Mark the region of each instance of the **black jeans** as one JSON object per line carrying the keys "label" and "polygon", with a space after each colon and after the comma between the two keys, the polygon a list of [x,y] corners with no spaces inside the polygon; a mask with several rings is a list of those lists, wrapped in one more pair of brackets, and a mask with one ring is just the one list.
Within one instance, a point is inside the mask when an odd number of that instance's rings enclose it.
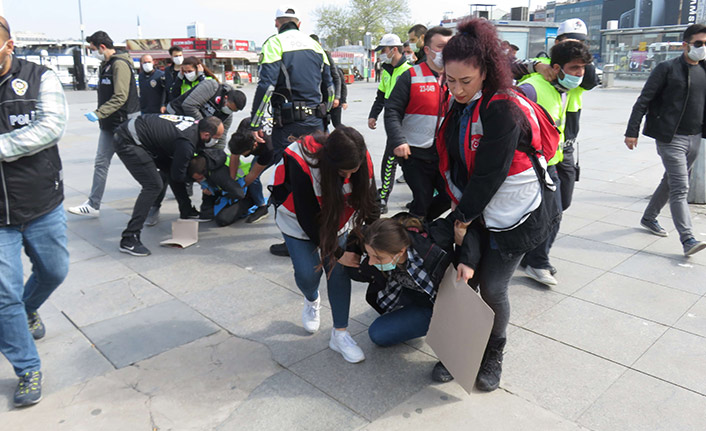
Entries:
{"label": "black jeans", "polygon": [[332,124],[334,128],[338,128],[342,123],[341,124],[342,111],[342,107],[339,105],[338,107],[334,108],[330,111],[330,115],[331,123]]}
{"label": "black jeans", "polygon": [[[550,267],[549,253],[559,231],[560,223],[557,223],[554,229],[544,242],[540,243],[536,248],[526,253],[522,260],[522,265],[540,269],[549,269]],[[555,165],[547,167],[547,171],[554,182],[557,190],[551,193],[557,201],[558,208],[562,211],[562,201],[561,186],[562,180],[559,176]]]}
{"label": "black jeans", "polygon": [[479,285],[482,298],[495,313],[494,322],[491,332],[491,336],[501,338],[505,338],[510,314],[510,305],[508,295],[509,282],[520,261],[520,256],[507,260],[503,259],[498,249],[492,249],[493,242],[491,233],[490,244],[487,243],[473,279],[469,281],[470,286],[475,286]]}
{"label": "black jeans", "polygon": [[162,190],[163,184],[162,178],[151,155],[140,146],[125,138],[117,138],[115,142],[115,148],[116,152],[128,171],[138,182],[142,188],[135,203],[131,219],[129,221],[127,227],[122,234],[123,237],[140,234],[150,209],[155,203]]}
{"label": "black jeans", "polygon": [[[423,217],[430,221],[434,220],[450,208],[450,198],[446,192],[444,180],[438,168],[438,161],[427,161],[412,157],[405,159],[400,159],[400,164],[407,183],[413,194],[413,199],[410,213],[417,217]],[[438,194],[434,196],[434,190],[438,190]]]}

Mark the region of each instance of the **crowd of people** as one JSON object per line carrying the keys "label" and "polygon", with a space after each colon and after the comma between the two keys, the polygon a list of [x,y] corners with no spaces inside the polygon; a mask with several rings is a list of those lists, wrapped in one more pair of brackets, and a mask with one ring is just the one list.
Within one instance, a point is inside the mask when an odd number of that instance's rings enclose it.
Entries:
{"label": "crowd of people", "polygon": [[[263,43],[257,86],[250,114],[229,136],[234,113],[244,109],[248,101],[242,92],[222,83],[195,57],[184,58],[180,47],[170,49],[171,64],[163,71],[157,69],[151,56],[142,56],[137,81],[129,55],[117,52],[108,34],[99,30],[86,39],[92,52],[101,62],[97,109],[84,115],[100,127],[92,187],[87,202],[67,210],[79,216],[98,217],[110,162],[115,153],[142,187],[119,245],[120,251],[141,257],[151,254],[139,238],[144,225],[155,225],[168,184],[177,201],[181,218],[228,225],[239,219],[257,223],[273,208],[284,242],[270,246],[271,254],[291,257],[295,283],[306,299],[301,316],[303,328],[312,334],[320,329],[320,278],[325,275],[333,321],[329,347],[351,363],[363,362],[365,354],[348,332],[352,279],[368,284],[366,300],[380,315],[368,328],[370,339],[380,347],[398,344],[427,334],[440,284],[450,264],[455,267],[457,279],[477,289],[494,313],[493,326],[476,380],[477,389],[490,392],[499,387],[510,312],[508,285],[517,267],[523,265],[528,276],[549,287],[558,283],[548,255],[579,176],[577,140],[583,93],[599,84],[586,41],[588,28],[578,18],[562,22],[549,56],[519,61],[513,46],[500,40],[491,21],[468,18],[455,29],[417,25],[409,29],[407,43],[394,34],[385,34],[375,50],[381,64],[378,91],[368,117],[368,128],[375,129],[382,112],[387,139],[377,184],[374,165],[362,134],[341,122],[341,109],[347,108],[344,78],[315,36],[302,33],[296,7],[278,8],[275,18],[277,33]],[[60,83],[52,70],[12,57],[13,43],[8,23],[0,16],[0,88],[3,111],[23,113],[37,120],[13,124],[3,115],[0,139],[0,203],[0,348],[20,378],[14,397],[15,406],[35,405],[41,398],[41,367],[34,340],[44,337],[45,329],[37,310],[68,273],[66,217],[63,207],[63,180],[57,144],[65,129],[68,109]],[[629,120],[625,143],[634,149],[641,119],[647,113],[646,135],[656,138],[666,172],[640,224],[656,235],[667,236],[655,218],[668,200],[687,257],[706,246],[693,237],[686,198],[689,172],[699,140],[705,134],[706,76],[706,26],[694,24],[684,32],[683,56],[658,66],[646,84]],[[384,219],[399,163],[413,198],[406,211]],[[430,371],[434,381],[447,382],[454,378],[441,361]],[[192,205],[188,184],[195,181],[203,189],[200,211]],[[32,275],[23,283],[20,255],[23,246],[32,263]],[[272,167],[271,195],[265,199],[260,176]],[[240,158],[254,156],[248,164]]]}

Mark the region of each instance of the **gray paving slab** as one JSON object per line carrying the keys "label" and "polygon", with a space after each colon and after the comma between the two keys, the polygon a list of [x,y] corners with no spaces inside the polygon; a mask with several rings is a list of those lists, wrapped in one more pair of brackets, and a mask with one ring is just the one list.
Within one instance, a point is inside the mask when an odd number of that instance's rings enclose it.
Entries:
{"label": "gray paving slab", "polygon": [[565,214],[579,217],[582,215],[586,216],[589,215],[593,218],[600,219],[616,212],[618,208],[607,206],[600,202],[590,203],[575,199],[574,199],[570,207],[565,212]]}
{"label": "gray paving slab", "polygon": [[[330,310],[326,301],[322,302],[321,317],[321,329],[317,334],[311,335],[303,329],[301,322],[301,313],[304,304],[302,296],[262,279],[254,275],[229,284],[184,296],[184,300],[201,313],[236,335],[260,342],[269,347],[275,360],[285,367],[328,348],[329,332],[333,325]],[[349,321],[349,330],[353,335],[362,332],[367,328],[353,320]]]}
{"label": "gray paving slab", "polygon": [[683,316],[685,312],[700,299],[698,295],[671,288],[641,280],[612,273],[606,273],[578,291],[574,296],[594,303],[647,319],[667,325],[672,325]]}
{"label": "gray paving slab", "polygon": [[82,327],[108,319],[119,316],[163,302],[173,299],[173,297],[141,276],[134,274],[123,278],[86,288],[78,288],[70,284],[64,285],[52,295],[51,301],[58,307],[77,325]]}
{"label": "gray paving slab", "polygon": [[179,300],[171,300],[127,314],[86,326],[81,329],[95,345],[118,369],[214,333],[219,328]]}
{"label": "gray paving slab", "polygon": [[95,247],[89,242],[84,240],[73,232],[69,230],[67,233],[68,238],[67,245],[70,257],[70,264],[90,259],[104,255],[106,253]]}
{"label": "gray paving slab", "polygon": [[696,431],[704,429],[704,411],[706,411],[706,397],[663,381],[629,369],[578,419],[578,423],[596,431],[608,431],[612,430],[635,431],[649,430],[654,431]]}
{"label": "gray paving slab", "polygon": [[571,421],[564,418],[504,390],[499,390],[489,393],[472,392],[471,395],[466,394],[460,386],[454,383],[426,387],[370,424],[361,427],[360,431],[422,431],[439,429],[456,430],[484,429],[489,430],[564,431],[585,429]]}
{"label": "gray paving slab", "polygon": [[572,236],[579,237],[614,245],[637,250],[641,250],[658,240],[657,236],[647,233],[644,229],[637,227],[625,227],[599,221],[598,221],[572,232]]}
{"label": "gray paving slab", "polygon": [[87,289],[97,285],[127,277],[135,274],[132,270],[109,256],[99,256],[94,258],[74,263],[70,265],[68,274],[63,284],[69,286],[73,289]]}
{"label": "gray paving slab", "polygon": [[596,241],[570,236],[566,236],[556,240],[550,253],[550,257],[556,257],[600,269],[608,270],[614,267],[634,254],[635,250],[625,248]]}
{"label": "gray paving slab", "polygon": [[431,383],[431,372],[436,359],[406,345],[401,345],[385,348],[375,347],[365,333],[354,337],[366,356],[366,360],[357,364],[349,364],[337,353],[329,349],[323,351],[289,367],[291,371],[368,420],[374,419]]}
{"label": "gray paving slab", "polygon": [[[37,349],[40,355],[44,377],[43,392],[47,395],[53,394],[78,383],[86,381],[114,370],[112,364],[92,345],[90,341],[55,308],[50,303],[46,303],[40,310],[48,334],[42,339],[36,342]],[[0,369],[0,412],[4,412],[12,409],[11,397],[17,384],[17,380],[11,367],[7,364]]]}
{"label": "gray paving slab", "polygon": [[677,328],[699,335],[706,337],[706,298],[703,297],[688,310],[674,326]]}
{"label": "gray paving slab", "polygon": [[552,286],[551,290],[555,292],[570,295],[597,278],[606,272],[600,269],[594,268],[583,263],[578,263],[552,256],[551,263],[558,271],[555,277],[558,281],[558,285]]}
{"label": "gray paving slab", "polygon": [[588,353],[525,330],[520,328],[509,337],[503,364],[502,388],[570,420],[574,420],[597,399],[612,384],[622,375],[626,368],[622,366]]}
{"label": "gray paving slab", "polygon": [[346,408],[315,387],[288,371],[282,371],[267,380],[251,394],[249,398],[233,412],[229,418],[224,421],[215,429],[221,431],[240,429],[246,424],[249,429],[258,430],[278,430],[285,429],[315,431],[342,430],[352,430],[367,422],[365,419]]}
{"label": "gray paving slab", "polygon": [[635,369],[679,385],[706,396],[706,369],[703,365],[706,360],[706,338],[676,329],[670,329],[633,365]]}
{"label": "gray paving slab", "polygon": [[518,272],[511,282],[509,288],[509,296],[511,308],[510,322],[518,326],[522,326],[566,298],[566,296],[556,292],[526,277],[523,272]]}
{"label": "gray paving slab", "polygon": [[561,221],[560,228],[560,233],[565,234],[570,234],[594,222],[594,220],[577,216],[567,214],[563,214]]}
{"label": "gray paving slab", "polygon": [[706,276],[706,267],[690,263],[688,258],[683,257],[673,259],[649,253],[639,252],[613,268],[612,272],[650,282],[701,295],[706,294],[706,284],[704,280]]}
{"label": "gray paving slab", "polygon": [[633,364],[669,327],[574,298],[567,298],[525,325],[527,329],[627,366]]}

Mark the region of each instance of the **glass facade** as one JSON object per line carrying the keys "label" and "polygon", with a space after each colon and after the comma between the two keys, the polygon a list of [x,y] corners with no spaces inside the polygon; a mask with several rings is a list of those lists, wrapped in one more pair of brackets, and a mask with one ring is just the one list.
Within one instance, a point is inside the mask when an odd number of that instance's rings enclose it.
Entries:
{"label": "glass facade", "polygon": [[603,11],[603,0],[591,0],[572,3],[556,5],[554,21],[560,23],[568,19],[577,18],[582,20],[586,24],[588,32],[588,38],[590,50],[598,62],[601,62],[601,27]]}
{"label": "glass facade", "polygon": [[682,24],[681,26],[671,26],[613,30],[604,30],[602,50],[605,64],[614,64],[617,77],[630,78],[628,77],[641,78],[647,77],[658,63],[682,55],[682,35],[687,26]]}

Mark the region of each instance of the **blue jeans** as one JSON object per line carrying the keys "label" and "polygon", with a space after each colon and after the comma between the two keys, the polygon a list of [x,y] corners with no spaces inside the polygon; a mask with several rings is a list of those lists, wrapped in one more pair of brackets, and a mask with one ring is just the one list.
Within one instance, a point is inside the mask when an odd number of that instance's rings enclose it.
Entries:
{"label": "blue jeans", "polygon": [[94,166],[94,172],[91,191],[88,200],[90,206],[96,209],[100,209],[100,207],[106,184],[109,169],[112,158],[115,152],[113,141],[114,132],[101,129],[99,137]]}
{"label": "blue jeans", "polygon": [[[295,282],[308,301],[314,301],[319,297],[318,288],[323,271],[317,268],[321,262],[318,248],[312,241],[297,239],[283,234],[284,239],[291,258],[294,269]],[[327,280],[328,297],[332,312],[334,327],[338,329],[347,328],[348,324],[351,294],[351,280],[340,264],[336,263]],[[345,246],[345,234],[340,240]]]}
{"label": "blue jeans", "polygon": [[[12,365],[16,374],[20,376],[30,371],[39,371],[41,365],[38,353],[28,326],[27,314],[37,310],[63,281],[68,273],[69,257],[67,246],[66,217],[62,203],[49,213],[22,225],[13,225],[0,228],[0,350]],[[21,254],[23,246],[32,264],[32,273],[26,283],[23,283],[23,272]]]}
{"label": "blue jeans", "polygon": [[368,331],[370,339],[377,345],[385,347],[402,343],[406,341],[426,335],[428,330],[433,310],[431,307],[427,307],[416,305],[407,305],[398,309],[380,316],[371,325]]}
{"label": "blue jeans", "polygon": [[[259,207],[264,206],[266,203],[263,193],[262,184],[260,178],[262,174],[248,186],[248,193],[253,201],[253,203]],[[251,163],[251,167],[255,165],[259,161],[257,156],[253,158]]]}

